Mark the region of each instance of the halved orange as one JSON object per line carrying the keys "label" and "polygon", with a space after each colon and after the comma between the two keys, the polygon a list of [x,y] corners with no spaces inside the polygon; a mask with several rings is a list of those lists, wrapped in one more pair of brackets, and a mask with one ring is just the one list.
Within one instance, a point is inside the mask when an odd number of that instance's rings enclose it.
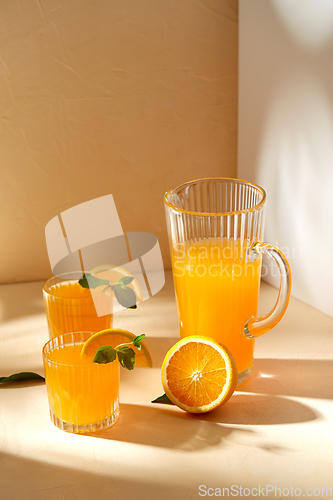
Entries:
{"label": "halved orange", "polygon": [[235,361],[230,351],[210,338],[202,336],[190,336],[182,339],[173,346],[166,355],[162,367],[162,383],[165,393],[172,402],[187,412],[196,413],[204,413],[212,410],[228,401],[235,389],[237,382],[237,369]]}
{"label": "halved orange", "polygon": [[[111,328],[93,334],[85,343],[82,348],[80,356],[92,362],[98,349],[102,346],[107,345],[111,345],[112,347],[116,347],[121,344],[130,342],[137,336],[129,331],[115,328]],[[141,351],[132,345],[129,346],[135,351],[135,366],[148,367],[152,368],[152,358],[150,352],[145,343],[141,341]]]}

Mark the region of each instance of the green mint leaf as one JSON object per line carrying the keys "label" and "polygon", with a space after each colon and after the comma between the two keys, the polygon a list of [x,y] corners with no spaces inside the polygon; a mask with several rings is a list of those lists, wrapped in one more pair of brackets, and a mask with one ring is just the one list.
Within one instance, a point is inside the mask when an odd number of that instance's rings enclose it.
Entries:
{"label": "green mint leaf", "polygon": [[129,349],[133,350],[129,347],[127,346],[130,344],[122,344],[116,347],[117,352],[120,352],[126,354],[128,350]]}
{"label": "green mint leaf", "polygon": [[133,349],[129,347],[123,346],[122,346],[117,349],[117,353],[118,359],[121,365],[125,368],[129,370],[133,370],[134,369],[135,357],[135,353]]}
{"label": "green mint leaf", "polygon": [[170,405],[174,405],[174,403],[168,398],[166,394],[163,394],[163,395],[159,397],[152,401],[150,402],[153,403],[166,404]]}
{"label": "green mint leaf", "polygon": [[103,285],[109,285],[109,281],[104,279],[101,279],[90,274],[90,273],[86,273],[80,278],[79,283],[83,288],[86,288],[93,289]]}
{"label": "green mint leaf", "polygon": [[115,294],[116,298],[121,306],[128,308],[136,308],[136,297],[135,293],[132,289],[125,286],[125,290],[122,284],[118,284],[116,283],[111,285],[111,287]]}
{"label": "green mint leaf", "polygon": [[116,349],[115,350],[112,346],[106,345],[100,347],[97,351],[93,361],[95,363],[103,364],[102,363],[106,364],[112,362],[116,359],[117,354]]}
{"label": "green mint leaf", "polygon": [[141,346],[140,342],[145,338],[145,334],[142,334],[136,337],[132,340],[133,345],[139,350],[141,350]]}
{"label": "green mint leaf", "polygon": [[6,377],[0,377],[0,383],[14,382],[16,381],[32,379],[42,380],[45,381],[45,378],[38,374],[33,372],[19,372],[21,373],[16,373]]}
{"label": "green mint leaf", "polygon": [[117,283],[119,284],[122,283],[126,285],[130,284],[134,279],[134,277],[126,276],[124,276],[119,279]]}

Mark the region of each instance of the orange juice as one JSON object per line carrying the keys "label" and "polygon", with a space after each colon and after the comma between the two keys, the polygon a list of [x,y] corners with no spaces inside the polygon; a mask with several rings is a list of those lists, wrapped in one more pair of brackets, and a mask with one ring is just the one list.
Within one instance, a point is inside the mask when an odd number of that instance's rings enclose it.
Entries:
{"label": "orange juice", "polygon": [[112,300],[109,289],[105,291],[105,287],[99,287],[95,289],[91,289],[83,288],[78,282],[78,280],[64,280],[54,277],[47,281],[44,285],[43,294],[50,338],[66,333],[80,331],[98,332],[104,329],[112,327],[112,313],[102,316],[98,316],[95,307],[93,298],[104,301],[108,301],[108,310],[112,312]]}
{"label": "orange juice", "polygon": [[181,337],[192,335],[203,335],[208,336],[225,345],[232,353],[236,362],[239,375],[252,367],[253,358],[254,340],[246,337],[243,332],[246,322],[252,317],[256,317],[259,293],[261,261],[261,256],[253,262],[249,261],[246,254],[246,248],[241,246],[239,240],[228,240],[224,238],[220,238],[215,241],[211,238],[204,243],[185,247],[180,246],[173,250],[172,261],[175,290],[178,307]]}
{"label": "orange juice", "polygon": [[91,334],[78,332],[74,334],[67,334],[50,340],[44,347],[43,352],[45,376],[50,410],[51,419],[55,425],[61,429],[79,433],[92,431],[107,428],[117,420],[119,413],[118,395],[119,391],[119,362],[116,360],[110,363],[104,364],[93,363],[80,358],[80,354],[83,344]]}

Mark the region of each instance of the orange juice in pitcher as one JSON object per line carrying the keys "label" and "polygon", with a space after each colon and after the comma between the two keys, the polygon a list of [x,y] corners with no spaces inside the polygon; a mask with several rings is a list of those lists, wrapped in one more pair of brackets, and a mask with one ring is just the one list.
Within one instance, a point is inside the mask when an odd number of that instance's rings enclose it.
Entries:
{"label": "orange juice in pitcher", "polygon": [[[185,183],[165,193],[164,199],[173,273],[178,310],[181,336],[200,335],[211,337],[227,347],[234,356],[238,371],[238,383],[245,381],[251,374],[255,338],[265,333],[276,325],[285,313],[289,300],[291,284],[290,268],[286,258],[277,247],[263,242],[264,221],[266,198],[266,192],[259,186],[242,180],[223,178],[207,178]],[[271,312],[257,319],[257,311],[262,257],[264,253],[274,259],[280,272],[280,288],[277,301]]]}
{"label": "orange juice in pitcher", "polygon": [[227,346],[235,358],[239,374],[252,367],[254,340],[248,338],[242,334],[243,326],[249,318],[256,316],[259,296],[261,257],[251,263],[247,258],[245,249],[240,247],[240,241],[235,241],[228,242],[225,238],[218,242],[213,240],[191,246],[186,249],[189,255],[185,258],[185,250],[181,248],[174,252],[172,256],[174,283],[179,315],[181,337],[192,335],[202,335],[211,337],[220,343]]}

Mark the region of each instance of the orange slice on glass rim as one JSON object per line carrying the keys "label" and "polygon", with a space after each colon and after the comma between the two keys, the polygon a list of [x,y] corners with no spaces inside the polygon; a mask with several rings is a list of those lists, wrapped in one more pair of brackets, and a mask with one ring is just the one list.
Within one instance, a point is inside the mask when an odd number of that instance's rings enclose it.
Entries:
{"label": "orange slice on glass rim", "polygon": [[165,393],[172,402],[184,410],[191,413],[201,413],[208,412],[227,402],[235,390],[238,375],[235,361],[229,350],[224,346],[219,344],[210,338],[202,336],[190,336],[182,339],[171,348],[165,357],[162,367],[162,383]]}
{"label": "orange slice on glass rim", "polygon": [[[81,351],[80,356],[92,362],[98,349],[102,346],[109,345],[115,348],[119,345],[131,342],[136,336],[132,333],[126,330],[115,328],[103,330],[92,335],[84,344]],[[150,352],[145,343],[141,340],[141,349],[139,350],[132,345],[128,345],[135,351],[135,366],[148,367],[152,368],[152,358]]]}

